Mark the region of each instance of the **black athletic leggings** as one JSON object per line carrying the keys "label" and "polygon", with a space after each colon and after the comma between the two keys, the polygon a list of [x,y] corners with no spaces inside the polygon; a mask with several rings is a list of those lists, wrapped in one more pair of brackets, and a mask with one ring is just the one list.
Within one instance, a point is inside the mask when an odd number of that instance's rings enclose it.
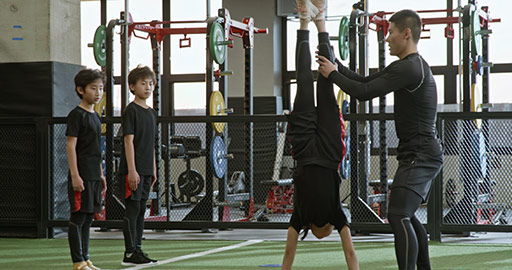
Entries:
{"label": "black athletic leggings", "polygon": [[[339,130],[331,130],[333,126],[339,126],[340,120],[339,115],[339,111],[333,89],[333,83],[321,75],[318,76],[317,83],[317,106],[315,109],[314,96],[314,80],[311,65],[312,60],[310,51],[309,38],[309,30],[297,30],[296,61],[297,83],[297,91],[294,102],[293,112],[307,112],[317,110],[317,131],[324,133],[323,136],[331,137],[335,136],[334,140],[339,140]],[[331,51],[330,46],[328,33],[318,33],[319,43],[319,54],[333,61],[334,58]]]}
{"label": "black athletic leggings", "polygon": [[144,216],[146,208],[146,200],[133,200],[128,197],[125,201],[125,207],[126,207],[124,220],[123,225],[123,230],[125,245],[125,249],[127,253],[131,253],[137,250],[140,251],[141,249],[142,239],[144,227]]}
{"label": "black athletic leggings", "polygon": [[92,223],[93,217],[93,213],[88,213],[76,212],[72,213],[68,224],[68,240],[70,248],[70,251],[73,263],[76,263],[89,260],[89,248],[90,228]]}
{"label": "black athletic leggings", "polygon": [[431,270],[430,264],[428,245],[428,238],[427,233],[424,227],[414,214],[418,208],[422,201],[422,197],[413,191],[403,187],[396,187],[391,190],[388,217],[389,222],[392,228],[395,238],[395,251],[399,268],[401,270],[415,270],[417,264],[418,270]]}

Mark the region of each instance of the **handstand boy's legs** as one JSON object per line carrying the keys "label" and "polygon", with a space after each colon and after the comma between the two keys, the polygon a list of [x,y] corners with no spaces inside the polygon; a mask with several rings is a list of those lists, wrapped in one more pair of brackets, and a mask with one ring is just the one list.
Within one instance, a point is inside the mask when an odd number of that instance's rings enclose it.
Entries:
{"label": "handstand boy's legs", "polygon": [[294,113],[311,111],[315,110],[314,97],[314,80],[311,68],[311,56],[309,42],[309,30],[297,30],[296,60],[297,86],[297,91],[294,103],[294,107],[293,109]]}
{"label": "handstand boy's legs", "polygon": [[[338,108],[335,96],[334,97],[333,83],[323,76],[319,75],[317,79],[317,102],[318,124],[318,132],[322,134],[322,137],[335,142],[341,140],[341,122]],[[331,49],[329,39],[329,34],[325,32],[321,32],[318,34],[319,42],[318,49],[319,55],[323,56],[332,61],[334,61],[334,56]]]}

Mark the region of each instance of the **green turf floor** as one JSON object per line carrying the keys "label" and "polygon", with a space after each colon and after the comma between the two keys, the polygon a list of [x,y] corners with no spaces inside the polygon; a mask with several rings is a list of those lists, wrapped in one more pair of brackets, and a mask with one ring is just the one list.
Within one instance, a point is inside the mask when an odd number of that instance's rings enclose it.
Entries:
{"label": "green turf floor", "polygon": [[[4,270],[19,269],[72,269],[70,259],[67,239],[10,239],[0,238],[0,269]],[[259,267],[266,264],[281,264],[285,242],[262,242],[255,244],[222,252],[151,267],[146,269],[163,270],[171,269],[192,270],[269,269],[280,269]],[[432,269],[498,269],[503,270],[512,269],[512,245],[502,244],[431,244],[430,249],[432,265]],[[324,270],[337,269],[346,269],[339,242],[303,242],[299,243],[294,269],[320,269]],[[243,241],[187,241],[145,240],[142,245],[145,251],[156,259],[162,260],[236,244]],[[360,263],[360,269],[397,269],[394,254],[393,243],[355,243],[356,250]],[[90,250],[91,258],[96,265],[105,269],[120,269],[127,268],[120,265],[122,258],[123,244],[122,240],[91,240]]]}

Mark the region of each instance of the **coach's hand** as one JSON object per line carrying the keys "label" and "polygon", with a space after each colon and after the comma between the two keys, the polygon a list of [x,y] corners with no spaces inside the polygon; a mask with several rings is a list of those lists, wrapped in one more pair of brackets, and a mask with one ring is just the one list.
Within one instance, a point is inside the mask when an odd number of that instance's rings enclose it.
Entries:
{"label": "coach's hand", "polygon": [[316,55],[317,61],[316,61],[319,65],[318,72],[323,76],[326,78],[328,78],[329,74],[332,72],[337,70],[337,66],[331,62],[326,58],[320,55]]}

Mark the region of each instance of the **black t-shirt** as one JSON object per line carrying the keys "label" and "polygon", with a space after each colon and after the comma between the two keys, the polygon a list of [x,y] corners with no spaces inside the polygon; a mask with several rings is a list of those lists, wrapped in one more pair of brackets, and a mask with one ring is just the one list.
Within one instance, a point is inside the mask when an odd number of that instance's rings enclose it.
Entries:
{"label": "black t-shirt", "polygon": [[367,77],[363,77],[343,66],[338,61],[339,72],[332,72],[329,76],[329,80],[341,87],[343,91],[360,100],[367,100],[394,92],[394,115],[396,132],[401,144],[408,145],[409,150],[416,151],[414,141],[419,137],[435,137],[435,125],[437,109],[437,91],[435,82],[430,67],[418,53],[412,53],[404,58],[396,61],[391,64],[383,70]]}
{"label": "black t-shirt", "polygon": [[290,221],[290,225],[299,233],[303,228],[313,224],[319,227],[323,226],[327,223],[334,225],[338,232],[346,225],[348,226],[348,221],[342,209],[339,192],[341,179],[337,171],[320,165],[312,164],[303,166],[297,167],[293,174],[294,184],[294,192],[293,196],[294,208]]}
{"label": "black t-shirt", "polygon": [[[156,123],[156,111],[151,108],[144,108],[132,101],[126,108],[122,116],[122,121],[121,126],[123,136],[130,134],[134,134],[133,145],[134,143],[135,160],[136,170],[139,175],[154,175],[154,169],[155,147]],[[128,174],[128,169],[126,159],[126,155],[123,138],[123,145],[120,166],[120,174]]]}
{"label": "black t-shirt", "polygon": [[77,137],[76,151],[77,159],[77,165],[80,176],[84,181],[97,181],[101,180],[101,172],[100,168],[101,160],[101,150],[100,146],[101,136],[101,123],[100,116],[95,112],[89,112],[78,106],[69,113],[66,132],[66,136]]}
{"label": "black t-shirt", "polygon": [[[315,164],[336,170],[338,169],[341,161],[345,153],[345,146],[344,142],[345,134],[342,114],[338,112],[339,118],[324,114],[325,115],[318,114],[317,110],[313,111],[301,112],[293,112],[287,116],[288,122],[287,133],[287,137],[292,146],[292,154],[294,159],[297,160],[297,166],[302,166],[311,164]],[[335,120],[326,125],[325,121],[319,124],[318,119],[323,117],[325,119],[329,118]]]}

